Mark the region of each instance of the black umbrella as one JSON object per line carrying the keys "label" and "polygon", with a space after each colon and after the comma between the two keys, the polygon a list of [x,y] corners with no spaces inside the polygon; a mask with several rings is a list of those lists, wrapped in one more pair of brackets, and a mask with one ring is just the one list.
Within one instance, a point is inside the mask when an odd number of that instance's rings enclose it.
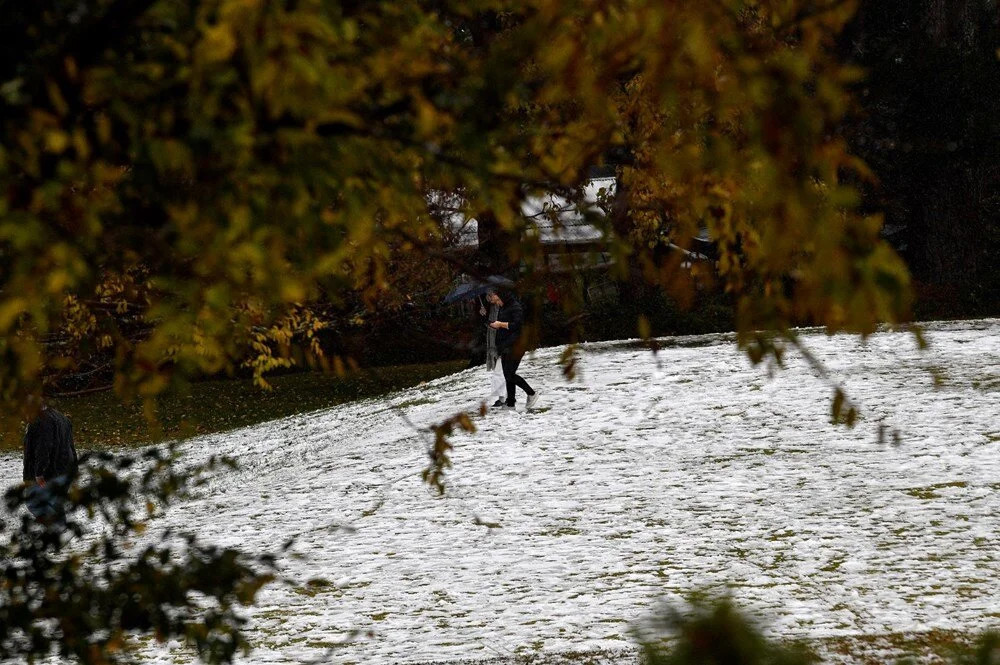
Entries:
{"label": "black umbrella", "polygon": [[463,300],[467,300],[476,298],[498,288],[511,288],[515,285],[511,280],[499,275],[493,275],[488,277],[485,281],[479,281],[467,282],[460,284],[447,295],[442,302],[445,304],[449,304]]}

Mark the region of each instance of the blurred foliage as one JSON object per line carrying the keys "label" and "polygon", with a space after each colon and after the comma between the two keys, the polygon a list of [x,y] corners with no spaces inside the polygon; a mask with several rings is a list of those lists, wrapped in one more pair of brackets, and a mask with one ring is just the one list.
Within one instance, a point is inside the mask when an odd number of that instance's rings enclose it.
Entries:
{"label": "blurred foliage", "polygon": [[891,635],[863,635],[812,639],[807,643],[784,642],[766,637],[761,626],[752,621],[728,599],[719,599],[706,594],[694,594],[685,609],[667,608],[636,630],[635,636],[641,647],[643,662],[649,665],[805,665],[822,661],[817,652],[836,655],[837,659],[867,665],[891,663],[939,662],[957,665],[997,665],[1000,661],[1000,635],[989,630],[975,638],[967,634],[943,630]]}
{"label": "blurred foliage", "polygon": [[[451,467],[449,452],[454,448],[449,438],[455,431],[463,431],[469,433],[474,433],[478,430],[472,420],[472,413],[461,412],[440,423],[434,424],[428,429],[433,436],[433,441],[428,447],[428,455],[430,459],[427,466],[422,472],[422,480],[435,489],[439,494],[443,494],[445,490],[444,477],[446,470]],[[484,401],[477,412],[480,417],[485,416],[488,408]]]}
{"label": "blurred foliage", "polygon": [[1000,310],[1000,269],[995,258],[1000,251],[1000,226],[996,222],[1000,209],[1000,127],[996,122],[1000,80],[1000,6],[995,2],[960,0],[948,3],[946,11],[938,0],[918,0],[907,3],[864,2],[838,40],[844,60],[864,67],[869,74],[854,87],[859,111],[848,119],[844,133],[854,151],[870,165],[879,183],[861,186],[866,207],[885,211],[887,237],[905,258],[916,282],[915,316],[923,317],[995,316]]}
{"label": "blurred foliage", "polygon": [[757,626],[733,606],[729,600],[714,600],[708,597],[695,596],[686,611],[670,608],[654,618],[644,629],[640,639],[645,663],[653,665],[805,665],[818,662],[818,658],[803,646],[794,644],[788,645],[766,638]]}
{"label": "blurred foliage", "polygon": [[63,517],[42,523],[23,511],[15,516],[25,501],[24,488],[17,487],[5,493],[7,512],[0,517],[0,660],[34,661],[52,655],[92,664],[131,662],[137,636],[150,635],[160,643],[180,639],[193,648],[204,662],[229,662],[248,646],[241,632],[244,621],[237,608],[253,603],[258,590],[275,576],[274,558],[267,556],[252,558],[233,550],[202,544],[195,535],[167,531],[142,542],[147,521],[175,501],[188,497],[215,469],[233,465],[230,461],[214,457],[201,466],[181,467],[173,449],[150,449],[138,457],[113,457],[104,453],[86,456],[74,483],[51,481],[45,489],[64,509]]}
{"label": "blurred foliage", "polygon": [[[576,201],[591,166],[614,164],[621,183],[600,218],[622,277],[630,271],[684,301],[700,283],[733,297],[740,340],[756,361],[780,352],[754,331],[784,333],[800,322],[865,333],[908,314],[908,276],[900,260],[879,237],[880,217],[858,214],[855,183],[870,175],[835,130],[851,103],[847,89],[862,73],[837,61],[834,40],[854,10],[854,1],[772,0],[565,2],[554,0],[376,0],[371,2],[224,0],[56,0],[46,3],[5,2],[0,37],[0,176],[5,184],[0,206],[0,391],[8,428],[19,419],[27,395],[41,391],[43,378],[70,372],[108,372],[119,396],[144,399],[151,416],[157,395],[187,377],[250,369],[263,387],[265,372],[295,363],[342,370],[346,361],[326,356],[318,337],[445,292],[457,259],[447,251],[454,231],[436,204],[446,192],[462,213],[502,232],[501,255],[536,266],[539,238],[527,233],[519,205],[528,195],[557,191]],[[703,230],[717,243],[718,260],[688,265],[683,249]]]}
{"label": "blurred foliage", "polygon": [[956,665],[1000,665],[1000,632],[988,631],[981,636],[971,648],[960,650],[955,660]]}

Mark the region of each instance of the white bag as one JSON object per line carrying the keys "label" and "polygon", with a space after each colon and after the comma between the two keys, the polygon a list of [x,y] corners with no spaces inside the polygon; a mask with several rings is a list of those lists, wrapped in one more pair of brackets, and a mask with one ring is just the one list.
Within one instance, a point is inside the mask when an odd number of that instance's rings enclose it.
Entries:
{"label": "white bag", "polygon": [[488,396],[487,403],[492,404],[497,400],[506,401],[506,381],[503,373],[502,362],[498,359],[493,370],[488,372],[490,377],[491,387],[490,392]]}

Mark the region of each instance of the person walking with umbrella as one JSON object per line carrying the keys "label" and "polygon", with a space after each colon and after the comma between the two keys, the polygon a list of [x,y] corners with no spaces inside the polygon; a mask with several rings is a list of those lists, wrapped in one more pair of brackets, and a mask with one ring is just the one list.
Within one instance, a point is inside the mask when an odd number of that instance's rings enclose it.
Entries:
{"label": "person walking with umbrella", "polygon": [[451,290],[443,300],[445,305],[462,301],[474,301],[478,307],[479,315],[485,319],[484,346],[474,350],[469,366],[473,367],[481,363],[484,357],[481,352],[485,346],[485,360],[490,382],[487,403],[496,408],[505,406],[507,394],[506,389],[506,381],[500,360],[500,353],[496,343],[499,330],[488,325],[496,320],[499,306],[486,302],[484,296],[491,290],[500,288],[505,289],[511,288],[515,285],[511,280],[500,275],[491,275],[487,278],[464,281]]}
{"label": "person walking with umbrella", "polygon": [[526,409],[531,410],[535,405],[540,396],[523,378],[516,373],[525,352],[523,346],[518,343],[523,326],[524,313],[520,302],[508,291],[493,288],[487,292],[486,298],[489,303],[499,307],[496,320],[490,323],[489,327],[497,331],[496,342],[506,383],[506,396],[505,409],[512,410],[516,407],[515,390],[519,386],[527,395]]}

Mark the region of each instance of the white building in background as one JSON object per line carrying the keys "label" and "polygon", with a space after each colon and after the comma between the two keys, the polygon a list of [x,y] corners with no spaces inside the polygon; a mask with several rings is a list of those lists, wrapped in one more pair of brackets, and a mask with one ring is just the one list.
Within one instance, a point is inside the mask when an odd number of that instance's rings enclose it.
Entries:
{"label": "white building in background", "polygon": [[[537,237],[542,246],[544,259],[549,272],[588,271],[607,268],[614,263],[607,242],[608,225],[601,222],[607,220],[615,195],[617,182],[615,177],[596,177],[584,182],[579,200],[572,200],[556,192],[529,196],[521,203],[521,213],[527,222],[525,234]],[[477,220],[461,213],[461,197],[454,196],[449,209],[446,195],[439,195],[437,207],[439,215],[452,234],[451,247],[457,251],[474,251],[484,243]],[[694,238],[691,249],[670,245],[688,257],[682,265],[689,267],[693,262],[711,260],[713,253],[711,240],[706,229],[702,229],[698,236]]]}
{"label": "white building in background", "polygon": [[[521,203],[521,212],[527,223],[525,233],[539,239],[549,272],[602,268],[612,265],[612,258],[607,250],[605,230],[601,228],[600,220],[606,218],[615,193],[616,179],[611,177],[589,179],[583,186],[581,199],[575,201],[556,193],[529,196]],[[455,251],[475,251],[483,241],[479,231],[479,222],[473,217],[468,217],[461,212],[461,197],[436,193],[430,202],[430,207],[444,223],[446,230],[452,234],[450,245]]]}

